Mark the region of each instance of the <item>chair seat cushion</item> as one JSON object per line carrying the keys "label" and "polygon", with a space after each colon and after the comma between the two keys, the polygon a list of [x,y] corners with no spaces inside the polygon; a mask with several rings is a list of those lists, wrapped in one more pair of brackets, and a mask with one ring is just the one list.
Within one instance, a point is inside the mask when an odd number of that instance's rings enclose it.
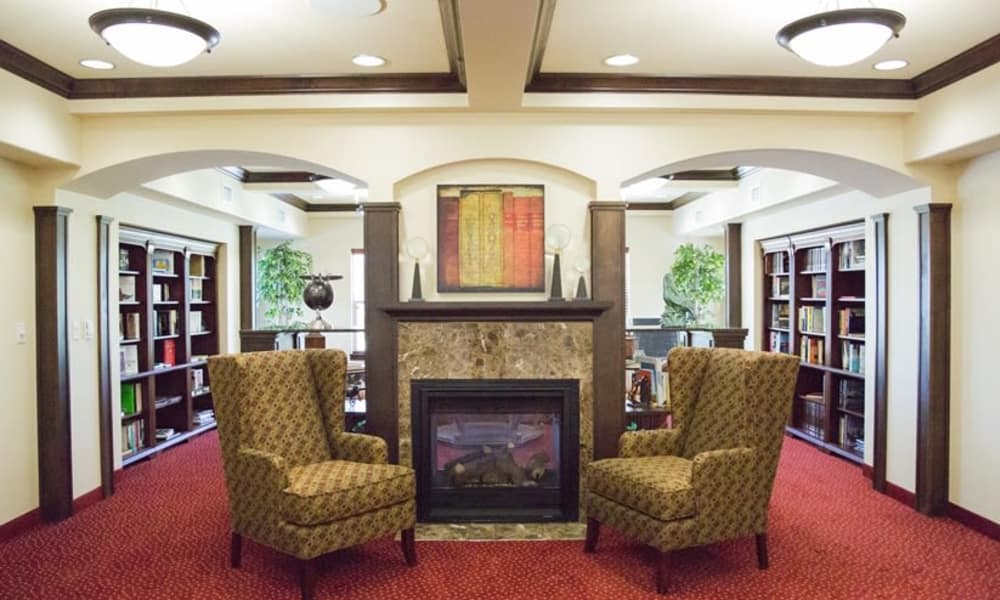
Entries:
{"label": "chair seat cushion", "polygon": [[332,460],[291,468],[288,475],[289,485],[282,491],[281,516],[288,522],[300,525],[316,525],[346,518],[404,502],[415,497],[415,476],[413,470],[404,466],[388,464],[373,464],[336,460]]}
{"label": "chair seat cushion", "polygon": [[649,457],[604,459],[591,463],[587,471],[587,484],[590,491],[608,499],[659,520],[672,520],[695,516],[694,494],[691,485],[692,461],[678,456],[653,456]]}

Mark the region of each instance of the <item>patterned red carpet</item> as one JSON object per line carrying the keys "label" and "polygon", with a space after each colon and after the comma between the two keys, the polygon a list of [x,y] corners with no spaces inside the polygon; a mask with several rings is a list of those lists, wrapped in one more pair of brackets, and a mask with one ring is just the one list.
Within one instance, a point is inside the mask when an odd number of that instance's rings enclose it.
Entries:
{"label": "patterned red carpet", "polygon": [[[771,569],[758,572],[752,539],[675,553],[673,598],[750,599],[797,598],[919,598],[1000,599],[1000,545],[951,521],[923,517],[888,498],[871,492],[856,468],[792,439],[786,439],[771,510]],[[226,507],[217,438],[214,432],[127,471],[115,496],[60,524],[37,529],[0,546],[0,599],[126,599],[224,598],[297,600],[299,592],[293,562],[271,551],[248,543],[241,571],[227,568]],[[596,555],[583,555],[580,542],[560,541],[478,542],[418,542],[419,566],[406,568],[397,544],[387,539],[329,556],[321,566],[317,588],[318,598],[371,599],[445,599],[655,598],[651,552],[605,530]]]}

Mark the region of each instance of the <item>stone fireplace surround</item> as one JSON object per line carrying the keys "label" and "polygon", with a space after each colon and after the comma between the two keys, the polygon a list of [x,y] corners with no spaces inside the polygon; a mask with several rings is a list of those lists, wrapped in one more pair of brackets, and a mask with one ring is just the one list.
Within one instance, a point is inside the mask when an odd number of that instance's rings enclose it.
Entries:
{"label": "stone fireplace surround", "polygon": [[431,322],[402,322],[398,324],[397,349],[398,363],[397,400],[399,463],[412,467],[411,381],[423,379],[575,379],[579,381],[579,452],[580,490],[584,489],[582,475],[586,465],[593,460],[594,403],[593,380],[593,325],[589,322],[521,322],[509,321],[487,322],[463,321]]}

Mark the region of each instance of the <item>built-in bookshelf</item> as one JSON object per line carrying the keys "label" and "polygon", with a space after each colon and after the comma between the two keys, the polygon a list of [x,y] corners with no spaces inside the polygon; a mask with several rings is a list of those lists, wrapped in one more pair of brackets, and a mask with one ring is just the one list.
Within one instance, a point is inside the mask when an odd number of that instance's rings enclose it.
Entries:
{"label": "built-in bookshelf", "polygon": [[219,351],[216,258],[216,244],[124,226],[119,229],[118,278],[119,337],[117,347],[120,387],[122,465],[128,465],[215,427],[213,406],[205,359]]}
{"label": "built-in bookshelf", "polygon": [[865,447],[865,367],[867,343],[865,331],[865,285],[866,251],[864,223],[860,222],[789,235],[762,241],[764,282],[762,350],[799,355],[801,365],[788,432],[837,454],[858,462],[863,459]]}

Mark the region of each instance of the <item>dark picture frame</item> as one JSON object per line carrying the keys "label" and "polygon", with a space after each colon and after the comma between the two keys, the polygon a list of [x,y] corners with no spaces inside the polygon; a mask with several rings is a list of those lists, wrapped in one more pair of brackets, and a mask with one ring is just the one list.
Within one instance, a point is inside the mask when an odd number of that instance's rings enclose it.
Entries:
{"label": "dark picture frame", "polygon": [[498,185],[442,184],[437,186],[437,292],[545,292],[544,220],[544,184],[504,184]]}

